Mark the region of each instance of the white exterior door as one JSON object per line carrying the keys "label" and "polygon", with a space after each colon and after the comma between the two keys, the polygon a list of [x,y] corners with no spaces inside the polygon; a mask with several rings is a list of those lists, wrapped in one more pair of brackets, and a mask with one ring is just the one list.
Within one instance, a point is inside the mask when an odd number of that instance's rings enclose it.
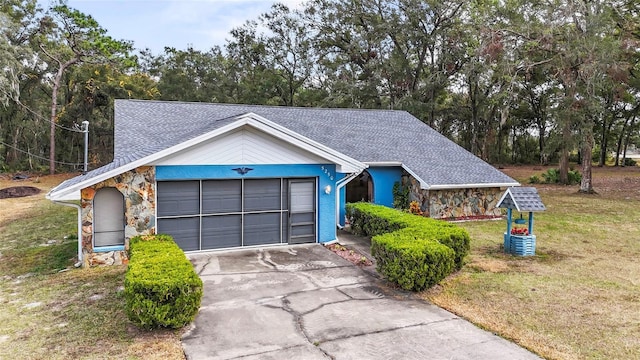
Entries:
{"label": "white exterior door", "polygon": [[302,243],[311,243],[316,242],[316,207],[315,180],[311,179],[305,179],[303,180],[290,180],[289,185],[290,202],[289,227],[289,243],[293,244]]}

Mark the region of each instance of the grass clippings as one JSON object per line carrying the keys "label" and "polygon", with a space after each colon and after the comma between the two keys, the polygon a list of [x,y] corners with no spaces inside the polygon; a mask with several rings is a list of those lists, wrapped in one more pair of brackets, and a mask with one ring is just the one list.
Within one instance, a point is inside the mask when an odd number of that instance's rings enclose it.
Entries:
{"label": "grass clippings", "polygon": [[[507,222],[471,222],[459,224],[471,233],[472,250],[462,271],[422,294],[424,298],[549,359],[638,359],[640,352],[640,229],[638,225],[640,219],[640,168],[617,169],[595,168],[594,173],[594,185],[599,195],[577,195],[578,186],[537,185],[548,211],[535,214],[534,232],[537,236],[536,256],[523,258],[504,254],[501,246]],[[520,181],[538,172],[523,167],[504,171]],[[635,185],[621,188],[627,182]]]}

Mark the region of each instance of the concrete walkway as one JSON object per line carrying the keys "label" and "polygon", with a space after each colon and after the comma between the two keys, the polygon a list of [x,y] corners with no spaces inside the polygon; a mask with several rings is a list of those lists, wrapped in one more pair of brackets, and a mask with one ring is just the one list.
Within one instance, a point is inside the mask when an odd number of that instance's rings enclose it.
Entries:
{"label": "concrete walkway", "polygon": [[[386,286],[383,280],[371,275],[372,268],[364,270],[339,257],[320,245],[308,245],[191,255],[192,260],[204,283],[205,293],[201,309],[194,326],[183,338],[183,346],[188,359],[493,359],[540,359],[535,355],[448,312],[416,298],[410,293],[395,291]],[[360,238],[347,239],[343,233],[341,240],[355,247],[367,246]]]}

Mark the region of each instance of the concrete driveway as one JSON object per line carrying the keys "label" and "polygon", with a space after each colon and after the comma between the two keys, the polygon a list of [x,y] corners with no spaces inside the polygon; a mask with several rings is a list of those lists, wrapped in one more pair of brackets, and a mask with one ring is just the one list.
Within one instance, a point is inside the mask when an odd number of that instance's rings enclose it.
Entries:
{"label": "concrete driveway", "polygon": [[183,338],[183,346],[188,359],[490,359],[540,359],[514,344],[481,329],[447,311],[415,298],[412,294],[395,291],[385,286],[382,280],[332,253],[319,244],[312,245],[203,254],[190,256],[204,283],[204,298],[194,326]]}

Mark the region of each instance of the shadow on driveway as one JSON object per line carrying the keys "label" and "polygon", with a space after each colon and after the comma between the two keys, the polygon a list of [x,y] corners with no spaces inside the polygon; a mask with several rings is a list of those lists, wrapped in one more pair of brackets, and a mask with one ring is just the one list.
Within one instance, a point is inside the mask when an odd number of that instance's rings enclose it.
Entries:
{"label": "shadow on driveway", "polygon": [[320,244],[189,255],[204,283],[204,296],[201,308],[193,327],[182,339],[187,359],[493,359],[539,359],[537,356],[458,317],[429,303],[416,299],[409,293],[397,292],[386,287],[382,281],[326,249]]}

